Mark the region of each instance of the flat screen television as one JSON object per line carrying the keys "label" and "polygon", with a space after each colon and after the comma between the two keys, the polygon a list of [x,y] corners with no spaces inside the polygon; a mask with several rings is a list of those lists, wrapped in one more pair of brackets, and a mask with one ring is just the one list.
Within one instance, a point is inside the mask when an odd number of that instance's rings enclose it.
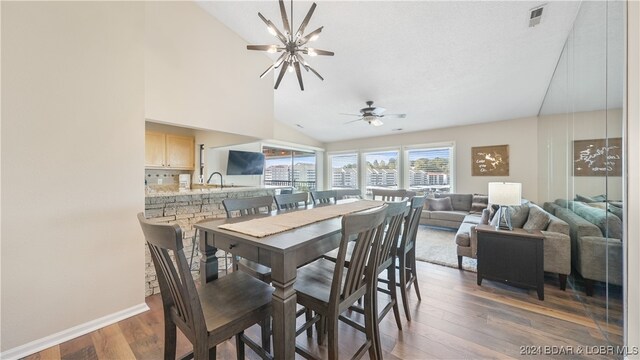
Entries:
{"label": "flat screen television", "polygon": [[264,154],[259,152],[253,152],[229,150],[229,153],[227,167],[227,175],[263,175],[265,159]]}

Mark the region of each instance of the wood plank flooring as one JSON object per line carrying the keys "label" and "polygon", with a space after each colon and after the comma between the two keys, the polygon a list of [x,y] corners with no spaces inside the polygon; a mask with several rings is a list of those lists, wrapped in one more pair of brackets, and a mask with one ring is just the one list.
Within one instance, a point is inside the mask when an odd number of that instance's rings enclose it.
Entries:
{"label": "wood plank flooring", "polygon": [[[622,345],[622,322],[613,319],[622,319],[622,305],[619,297],[609,294],[610,307],[608,313],[603,310],[605,292],[598,288],[594,297],[585,299],[579,292],[572,291],[573,281],[564,292],[559,290],[557,277],[546,276],[545,281],[545,301],[539,301],[534,290],[524,290],[486,280],[481,287],[476,285],[476,274],[418,261],[418,276],[423,299],[420,303],[412,291],[410,299],[413,321],[407,322],[402,311],[403,331],[398,331],[391,312],[380,324],[381,338],[385,359],[456,359],[483,358],[504,359],[530,357],[521,355],[521,346],[581,346]],[[163,324],[161,298],[156,295],[146,298],[151,310],[30,356],[25,359],[161,359],[163,355]],[[344,324],[340,330],[340,358],[350,358],[365,337]],[[297,344],[320,356],[326,356],[326,346],[316,346],[315,339],[308,339],[304,333],[297,338]],[[217,348],[219,359],[235,358],[235,341],[227,341]],[[178,354],[185,354],[191,351],[191,345],[178,330]],[[255,339],[259,339],[259,329],[255,326],[247,332]],[[610,320],[607,326],[593,321],[593,317]],[[246,349],[247,359],[258,359],[251,350]],[[612,356],[583,356],[590,358],[616,358]],[[358,318],[359,314],[352,314],[353,318]]]}

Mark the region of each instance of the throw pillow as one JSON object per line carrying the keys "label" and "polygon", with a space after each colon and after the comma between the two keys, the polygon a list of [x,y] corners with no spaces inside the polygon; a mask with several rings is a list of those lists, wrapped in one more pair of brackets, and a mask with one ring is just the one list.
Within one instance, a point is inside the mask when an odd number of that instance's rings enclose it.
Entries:
{"label": "throw pillow", "polygon": [[485,210],[488,206],[488,196],[484,195],[477,194],[473,194],[472,203],[470,213],[481,214],[484,208]]}
{"label": "throw pillow", "polygon": [[432,211],[452,211],[453,209],[450,197],[446,197],[442,198],[439,198],[429,199],[429,210]]}
{"label": "throw pillow", "polygon": [[528,230],[546,230],[547,227],[551,219],[550,215],[545,211],[536,206],[531,206],[529,210],[529,214],[526,222],[523,227],[523,229]]}
{"label": "throw pillow", "polygon": [[593,196],[592,198],[597,202],[602,202],[607,201],[607,199],[605,195],[603,194],[601,195]]}
{"label": "throw pillow", "polygon": [[[513,206],[507,206],[509,217],[510,215],[511,223],[513,228],[522,228],[528,218],[529,212],[529,207],[526,203],[525,205]],[[500,226],[507,226],[503,215],[500,220],[497,216],[493,216],[490,224],[496,226],[499,220],[500,222]],[[507,211],[507,209],[502,209],[502,215]]]}

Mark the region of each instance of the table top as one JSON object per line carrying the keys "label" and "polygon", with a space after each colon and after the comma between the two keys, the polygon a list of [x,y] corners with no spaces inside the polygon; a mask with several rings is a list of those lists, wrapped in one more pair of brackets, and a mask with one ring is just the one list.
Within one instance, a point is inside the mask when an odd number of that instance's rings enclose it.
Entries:
{"label": "table top", "polygon": [[513,228],[513,230],[497,229],[492,225],[481,224],[476,226],[476,230],[480,232],[484,232],[498,234],[515,235],[520,237],[535,238],[542,239],[544,236],[540,230],[527,230],[520,228]]}
{"label": "table top", "polygon": [[341,217],[338,217],[320,221],[294,229],[259,238],[234,231],[219,228],[220,225],[247,221],[253,219],[275,216],[293,211],[304,211],[307,209],[301,208],[302,209],[272,211],[268,214],[263,214],[230,218],[216,219],[195,224],[194,227],[200,230],[210,232],[218,236],[222,236],[260,248],[274,252],[280,252],[285,253],[305,246],[320,239],[337,234],[341,233],[342,226]]}

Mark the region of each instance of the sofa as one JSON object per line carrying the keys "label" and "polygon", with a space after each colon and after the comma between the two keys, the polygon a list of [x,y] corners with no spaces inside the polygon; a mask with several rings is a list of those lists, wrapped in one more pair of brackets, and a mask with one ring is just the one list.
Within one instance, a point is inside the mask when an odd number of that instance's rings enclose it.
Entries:
{"label": "sofa", "polygon": [[[533,203],[527,201],[519,210],[521,218],[519,222],[512,218],[514,227],[528,228],[528,224],[534,217],[539,216],[549,220],[541,222],[540,229],[544,237],[544,272],[558,273],[560,284],[560,288],[565,291],[567,276],[571,271],[571,250],[570,228],[567,223]],[[458,259],[458,267],[461,268],[463,256],[476,258],[477,252],[477,233],[475,227],[478,225],[471,222],[472,219],[465,219],[458,230],[456,236],[456,240]],[[489,209],[485,209],[480,219],[480,224],[488,224],[491,216]]]}
{"label": "sofa", "polygon": [[[477,224],[481,217],[483,208],[487,208],[487,202],[484,202],[483,206],[476,208],[473,207],[474,194],[444,194],[436,193],[433,197],[427,198],[421,216],[420,223],[426,225],[453,228],[459,228],[461,224],[467,221],[471,221]],[[450,198],[450,203],[442,203],[446,198]],[[476,195],[477,198],[482,195]],[[472,216],[467,219],[470,214]]]}
{"label": "sofa", "polygon": [[569,224],[570,230],[572,256],[571,261],[574,268],[585,280],[585,289],[588,296],[593,296],[593,281],[607,282],[617,285],[622,285],[623,276],[622,255],[622,222],[620,218],[604,209],[597,208],[578,201],[570,201],[563,199],[557,199],[554,203],[549,202],[544,204],[546,210]]}

